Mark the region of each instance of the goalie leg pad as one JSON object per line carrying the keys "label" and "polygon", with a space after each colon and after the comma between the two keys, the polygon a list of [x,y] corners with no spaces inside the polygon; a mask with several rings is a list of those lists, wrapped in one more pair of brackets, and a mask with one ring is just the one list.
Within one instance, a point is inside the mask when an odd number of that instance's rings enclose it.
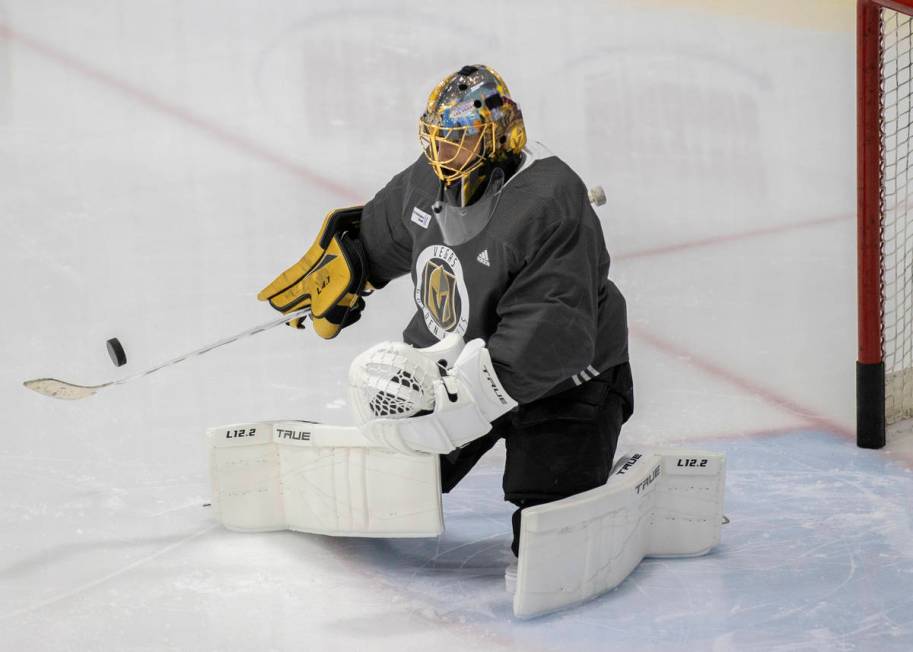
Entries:
{"label": "goalie leg pad", "polygon": [[690,450],[667,449],[633,454],[615,469],[605,485],[559,501],[525,509],[522,513],[517,579],[513,605],[515,615],[524,618],[542,615],[592,599],[620,584],[646,556],[694,556],[704,554],[719,543],[725,479],[725,459],[724,454]]}
{"label": "goalie leg pad", "polygon": [[286,421],[225,426],[209,429],[211,477],[216,518],[227,528],[240,531],[292,530],[329,535],[374,537],[430,537],[439,535],[443,529],[439,464],[436,456],[415,457],[370,447],[357,428],[331,426],[298,421]]}
{"label": "goalie leg pad", "polygon": [[264,531],[285,529],[284,507],[282,497],[278,451],[273,442],[273,423],[260,422],[227,425],[211,428],[206,432],[210,447],[209,461],[214,511],[217,519],[228,529],[240,531]]}

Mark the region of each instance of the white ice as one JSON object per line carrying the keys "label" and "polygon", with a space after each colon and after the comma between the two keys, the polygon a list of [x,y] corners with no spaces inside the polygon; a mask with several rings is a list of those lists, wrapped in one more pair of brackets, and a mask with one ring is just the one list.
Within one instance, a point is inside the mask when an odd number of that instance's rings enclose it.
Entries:
{"label": "white ice", "polygon": [[[855,276],[854,5],[850,0],[761,1],[393,2],[0,0],[0,482],[0,650],[238,649],[373,650],[913,650],[913,436],[898,433],[883,452],[854,447]],[[373,342],[397,337],[413,308],[408,282],[398,282],[371,298],[362,322],[330,342],[285,327],[81,402],[58,402],[26,391],[20,382],[46,374],[83,383],[115,378],[103,341],[116,335],[125,344],[131,372],[273,317],[254,294],[307,246],[327,209],[362,202],[417,155],[416,120],[428,91],[445,72],[478,61],[502,71],[524,111],[529,131],[609,195],[599,212],[614,261],[611,274],[628,298],[638,411],[623,431],[622,447],[669,443],[724,451],[730,456],[726,527],[718,550],[702,559],[647,561],[617,590],[585,606],[533,622],[515,621],[502,586],[511,509],[499,492],[503,450],[495,450],[445,502],[447,531],[440,540],[392,541],[324,538],[292,533],[239,535],[216,526],[208,509],[206,426],[279,417],[349,422],[343,388],[348,360]]]}

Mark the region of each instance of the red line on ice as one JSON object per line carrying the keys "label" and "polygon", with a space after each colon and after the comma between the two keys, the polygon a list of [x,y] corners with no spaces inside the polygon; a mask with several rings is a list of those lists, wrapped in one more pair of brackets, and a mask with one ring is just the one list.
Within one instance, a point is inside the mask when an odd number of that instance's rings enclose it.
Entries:
{"label": "red line on ice", "polygon": [[254,158],[273,165],[289,173],[334,193],[348,200],[357,202],[364,200],[363,193],[317,173],[305,166],[246,137],[231,131],[191,111],[115,76],[36,38],[13,29],[7,24],[0,22],[0,37],[13,41],[38,54],[111,90],[116,91],[148,107],[173,118],[184,125],[195,129]]}
{"label": "red line on ice", "polygon": [[684,447],[690,446],[689,442],[694,441],[704,442],[721,440],[758,439],[768,437],[773,437],[798,433],[810,430],[809,424],[804,422],[793,426],[748,430],[737,430],[715,433],[673,442],[669,445]]}
{"label": "red line on ice", "polygon": [[[271,164],[293,175],[308,181],[353,202],[363,201],[365,194],[315,172],[309,168],[251,139],[231,131],[191,111],[128,82],[32,36],[18,31],[0,21],[0,37],[16,42],[36,53],[56,62],[66,68],[172,118],[252,157]],[[841,216],[821,218],[804,222],[774,226],[738,233],[711,237],[613,255],[615,261],[655,256],[757,237],[793,230],[848,220],[851,216]]]}
{"label": "red line on ice", "polygon": [[838,423],[818,414],[812,409],[798,403],[788,397],[732,372],[709,360],[701,357],[638,326],[630,326],[631,334],[643,340],[655,348],[676,358],[683,359],[689,364],[700,369],[704,372],[759,397],[766,402],[792,415],[798,416],[809,425],[855,441],[855,433]]}
{"label": "red line on ice", "polygon": [[743,240],[812,227],[846,221],[856,218],[852,215],[840,215],[814,219],[806,221],[767,227],[736,233],[710,237],[635,251],[619,254],[612,256],[612,261],[628,260],[661,255]]}

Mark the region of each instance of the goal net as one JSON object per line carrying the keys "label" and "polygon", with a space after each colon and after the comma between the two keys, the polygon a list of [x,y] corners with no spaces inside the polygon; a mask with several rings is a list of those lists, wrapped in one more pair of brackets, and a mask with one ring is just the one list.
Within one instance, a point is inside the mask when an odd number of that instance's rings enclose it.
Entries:
{"label": "goal net", "polygon": [[858,0],[857,92],[858,96],[858,215],[859,355],[857,365],[857,442],[861,447],[880,448],[885,444],[885,426],[913,417],[913,209],[913,62],[913,0]]}

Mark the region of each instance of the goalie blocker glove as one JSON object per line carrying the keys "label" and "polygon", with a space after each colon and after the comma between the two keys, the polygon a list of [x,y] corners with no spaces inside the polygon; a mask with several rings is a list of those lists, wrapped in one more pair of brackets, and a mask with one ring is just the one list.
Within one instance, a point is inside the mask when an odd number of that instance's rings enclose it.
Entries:
{"label": "goalie blocker glove", "polygon": [[350,387],[352,402],[360,419],[362,432],[369,440],[407,454],[446,454],[488,433],[493,421],[517,406],[517,402],[507,393],[497,376],[484,340],[476,339],[465,344],[449,371],[437,363],[443,350],[454,352],[454,341],[461,342],[459,335],[451,335],[437,345],[422,350],[403,343],[381,343],[356,358],[350,370]]}
{"label": "goalie blocker glove", "polygon": [[[307,307],[311,308],[311,318],[316,333],[327,340],[335,337],[341,329],[357,321],[365,305],[363,297],[366,293],[366,269],[364,249],[357,236],[362,212],[362,206],[332,210],[327,214],[316,239],[302,258],[283,272],[258,294],[258,300],[268,300],[272,307],[284,314]],[[304,317],[298,317],[288,323],[295,328],[304,328]]]}

